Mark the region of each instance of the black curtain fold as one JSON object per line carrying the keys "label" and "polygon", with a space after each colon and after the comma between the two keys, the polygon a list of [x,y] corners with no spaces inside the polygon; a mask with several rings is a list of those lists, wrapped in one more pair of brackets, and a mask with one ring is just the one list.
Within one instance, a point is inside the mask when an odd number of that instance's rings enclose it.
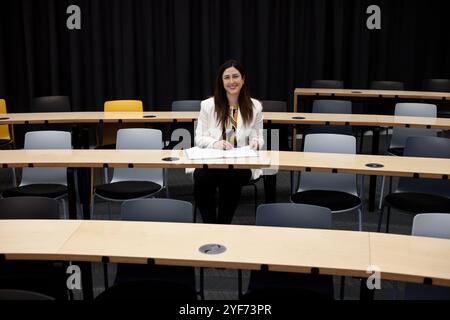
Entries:
{"label": "black curtain fold", "polygon": [[[102,110],[104,101],[112,99],[143,99],[145,110],[168,110],[172,101],[180,99],[202,99],[211,96],[218,66],[229,58],[239,59],[246,66],[252,96],[263,99],[286,100],[291,106],[293,88],[309,86],[313,79],[341,79],[348,88],[366,88],[371,80],[389,80],[404,81],[407,89],[420,89],[423,78],[450,78],[450,31],[447,20],[447,5],[445,0],[416,1],[412,0],[70,0],[9,0],[0,2],[0,97],[6,99],[9,112],[28,112],[33,97],[48,95],[69,95],[74,110]],[[366,29],[367,7],[373,4],[381,6],[382,30]],[[81,8],[81,30],[66,29],[67,7],[74,4]]]}

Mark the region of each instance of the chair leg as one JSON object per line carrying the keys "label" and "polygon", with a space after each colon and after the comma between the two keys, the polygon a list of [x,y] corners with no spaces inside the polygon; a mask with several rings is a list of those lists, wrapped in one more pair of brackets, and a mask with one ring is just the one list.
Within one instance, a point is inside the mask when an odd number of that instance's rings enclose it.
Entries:
{"label": "chair leg", "polygon": [[358,225],[359,231],[362,231],[362,210],[360,207],[358,210]]}
{"label": "chair leg", "polygon": [[204,268],[202,267],[200,267],[200,298],[201,300],[205,300],[204,293]]}
{"label": "chair leg", "polygon": [[90,216],[93,221],[94,218],[94,210],[95,198],[95,194],[92,194],[91,201],[90,212]]}
{"label": "chair leg", "polygon": [[384,211],[384,207],[385,209],[384,205],[383,205],[380,211],[379,221],[378,223],[377,232],[381,232],[382,219],[383,217]]}
{"label": "chair leg", "polygon": [[379,205],[378,209],[381,210],[383,203],[384,192],[385,182],[385,176],[383,176],[382,179],[380,195]]}
{"label": "chair leg", "polygon": [[197,211],[197,203],[194,203],[193,216],[193,222],[196,223]]}
{"label": "chair leg", "polygon": [[240,269],[238,269],[238,299],[241,300],[243,296],[242,283],[242,270]]}
{"label": "chair leg", "polygon": [[386,233],[389,233],[389,228],[390,216],[391,208],[389,205],[387,213],[386,229]]}
{"label": "chair leg", "polygon": [[344,300],[345,283],[345,276],[341,276],[340,287],[340,300]]}
{"label": "chair leg", "polygon": [[108,178],[108,168],[104,168],[104,174],[103,181],[104,179],[104,184],[107,184],[109,179]]}
{"label": "chair leg", "polygon": [[67,214],[66,206],[65,202],[66,203],[64,199],[62,197],[61,202],[62,210],[64,219],[68,219]]}
{"label": "chair leg", "polygon": [[253,184],[254,190],[254,208],[255,216],[256,218],[256,214],[258,203],[258,193],[256,184]]}
{"label": "chair leg", "polygon": [[108,263],[106,261],[102,261],[103,269],[104,283],[105,289],[106,291],[109,287],[108,270]]}
{"label": "chair leg", "polygon": [[16,176],[15,168],[11,168],[12,185],[14,188],[17,187],[17,183]]}

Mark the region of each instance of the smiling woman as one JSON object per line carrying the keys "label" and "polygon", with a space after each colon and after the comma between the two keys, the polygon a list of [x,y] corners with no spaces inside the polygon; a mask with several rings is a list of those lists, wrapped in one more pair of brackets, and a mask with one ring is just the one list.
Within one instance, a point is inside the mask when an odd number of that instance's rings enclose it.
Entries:
{"label": "smiling woman", "polygon": [[[236,147],[248,146],[253,149],[260,149],[264,143],[262,129],[263,123],[261,102],[251,98],[248,90],[246,73],[240,63],[234,60],[228,60],[220,67],[217,75],[214,93],[214,97],[202,101],[195,137],[196,146],[204,148],[229,149]],[[194,196],[204,222],[209,223],[231,223],[235,211],[239,202],[242,186],[248,182],[250,178],[257,179],[261,173],[261,170],[237,169],[196,169],[194,173]],[[216,214],[216,189],[219,189],[219,195],[218,214]]]}

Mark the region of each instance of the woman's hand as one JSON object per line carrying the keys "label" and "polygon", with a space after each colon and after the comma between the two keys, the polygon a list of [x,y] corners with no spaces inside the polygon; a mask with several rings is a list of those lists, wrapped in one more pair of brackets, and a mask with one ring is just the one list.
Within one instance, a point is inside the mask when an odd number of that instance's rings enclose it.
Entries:
{"label": "woman's hand", "polygon": [[233,147],[229,142],[224,140],[220,140],[220,141],[215,142],[213,146],[215,149],[228,150],[233,148]]}
{"label": "woman's hand", "polygon": [[253,150],[259,150],[259,145],[257,141],[256,140],[252,140],[249,145],[249,147]]}

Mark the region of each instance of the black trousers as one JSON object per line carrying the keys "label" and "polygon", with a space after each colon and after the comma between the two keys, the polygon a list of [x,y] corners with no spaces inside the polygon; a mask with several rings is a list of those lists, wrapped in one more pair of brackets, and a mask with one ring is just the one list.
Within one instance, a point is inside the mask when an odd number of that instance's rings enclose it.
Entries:
{"label": "black trousers", "polygon": [[[230,224],[240,200],[242,186],[246,184],[251,178],[251,170],[247,169],[196,169],[194,172],[194,195],[197,206],[199,209],[204,223],[209,223]],[[217,189],[219,190],[218,201],[218,214],[216,210],[216,197]]]}

